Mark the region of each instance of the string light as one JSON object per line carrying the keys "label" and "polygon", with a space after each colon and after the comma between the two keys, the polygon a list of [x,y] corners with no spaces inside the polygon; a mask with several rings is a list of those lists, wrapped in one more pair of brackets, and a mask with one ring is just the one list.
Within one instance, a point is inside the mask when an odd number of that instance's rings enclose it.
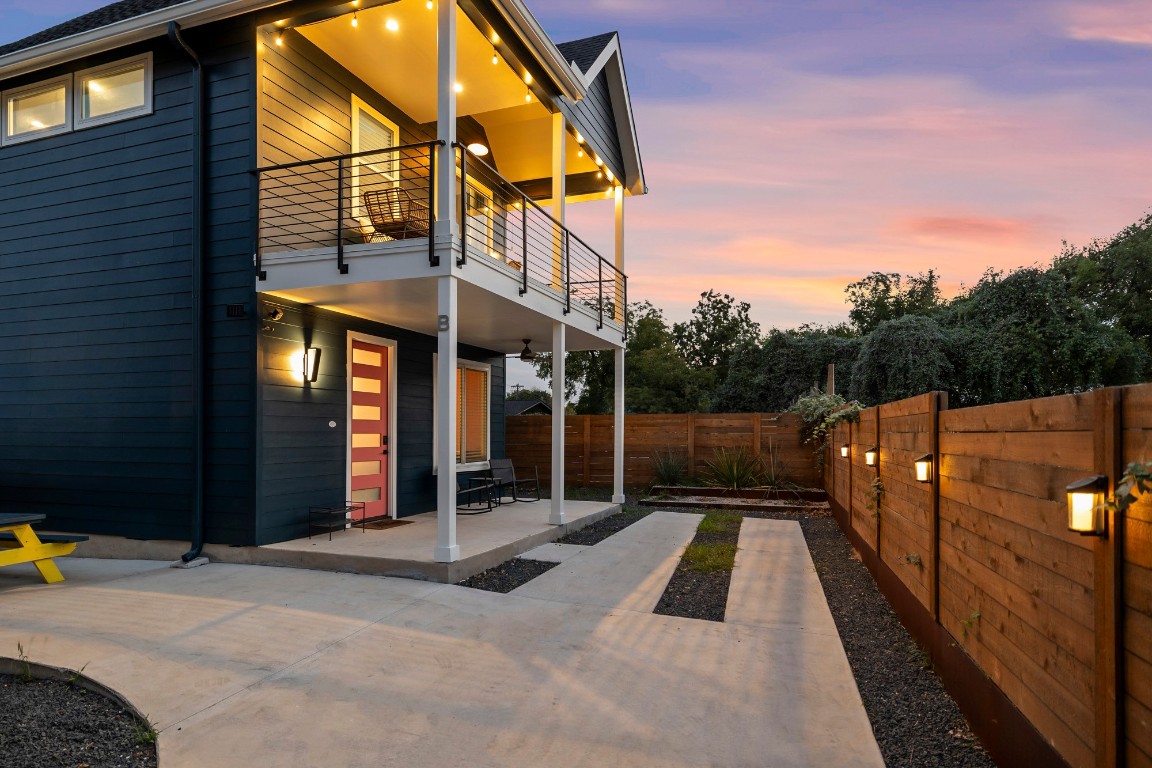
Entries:
{"label": "string light", "polygon": [[358,17],[357,12],[354,11],[353,17],[351,21],[351,26],[354,28],[358,27]]}
{"label": "string light", "polygon": [[278,47],[283,45],[283,33],[278,32],[275,39],[275,43]]}
{"label": "string light", "polygon": [[529,85],[532,84],[533,80],[532,76],[530,73],[526,72],[524,76],[524,82]]}
{"label": "string light", "polygon": [[491,61],[493,65],[497,65],[499,62],[499,58],[498,54],[494,48],[493,53]]}
{"label": "string light", "polygon": [[532,95],[530,90],[526,91],[525,100],[526,103],[530,103],[532,100]]}
{"label": "string light", "polygon": [[434,8],[434,4],[433,0],[427,0],[426,5],[427,10],[431,10]]}

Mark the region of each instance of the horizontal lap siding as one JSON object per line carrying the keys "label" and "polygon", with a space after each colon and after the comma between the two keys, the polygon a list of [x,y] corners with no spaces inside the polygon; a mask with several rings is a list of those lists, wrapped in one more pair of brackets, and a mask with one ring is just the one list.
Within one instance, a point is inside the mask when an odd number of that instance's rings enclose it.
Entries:
{"label": "horizontal lap siding", "polygon": [[[716,450],[742,448],[754,451],[756,434],[760,437],[759,454],[766,463],[774,452],[778,464],[784,468],[786,480],[805,486],[816,485],[818,480],[814,465],[815,457],[810,447],[802,442],[799,417],[789,414],[630,414],[625,417],[624,483],[628,487],[650,486],[655,480],[654,461],[657,456],[668,452],[686,457],[691,453],[695,458],[694,473],[702,476]],[[565,424],[565,471],[567,484],[585,486],[612,486],[614,464],[614,416],[594,415],[590,416],[567,416]],[[551,418],[542,416],[518,416],[507,419],[509,457],[518,465],[538,467],[543,481],[551,479]]]}
{"label": "horizontal lap siding", "polygon": [[0,149],[0,324],[6,330],[0,342],[0,510],[47,512],[49,527],[93,533],[188,539],[192,482],[191,329],[191,90],[187,64],[165,42],[157,41],[1,84],[9,88],[154,50],[154,114]]}
{"label": "horizontal lap siding", "polygon": [[587,95],[581,100],[574,103],[562,100],[560,104],[561,111],[572,125],[587,139],[607,166],[619,179],[623,179],[625,170],[619,140],[615,115],[611,100],[606,68],[589,85]]}
{"label": "horizontal lap siding", "polygon": [[[258,540],[263,544],[307,535],[307,507],[342,504],[346,497],[347,407],[347,334],[351,330],[396,342],[396,421],[389,430],[397,464],[396,504],[400,517],[436,509],[435,477],[433,473],[433,403],[436,338],[332,312],[267,297],[264,308],[279,307],[285,314],[279,321],[268,321],[261,335],[262,485]],[[490,364],[490,447],[493,458],[505,455],[503,395],[505,388],[504,358],[491,352],[461,345],[459,358]],[[320,373],[316,382],[304,387],[295,371],[306,339],[310,347],[320,349]]]}

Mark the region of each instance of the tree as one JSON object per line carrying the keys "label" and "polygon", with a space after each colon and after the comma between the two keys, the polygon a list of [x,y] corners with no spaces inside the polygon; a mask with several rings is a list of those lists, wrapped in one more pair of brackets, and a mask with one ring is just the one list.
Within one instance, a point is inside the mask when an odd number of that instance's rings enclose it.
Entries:
{"label": "tree", "polygon": [[864,339],[852,373],[851,392],[853,399],[865,402],[884,403],[923,393],[947,388],[953,373],[953,366],[948,356],[949,344],[947,334],[933,318],[913,315],[905,315],[900,318],[883,322]]}
{"label": "tree", "polygon": [[852,369],[862,342],[843,326],[827,328],[805,325],[795,330],[772,329],[759,346],[746,348],[733,355],[727,378],[716,388],[712,401],[712,410],[723,412],[783,412],[798,398],[816,386],[825,385],[827,364],[834,363],[837,369],[836,384],[837,392],[844,395],[851,389]]}
{"label": "tree", "polygon": [[[636,413],[685,412],[701,410],[704,401],[696,374],[678,354],[669,328],[661,310],[645,300],[629,304],[625,365],[625,397],[628,411]],[[576,351],[566,355],[566,393],[569,400],[574,400],[575,412],[582,414],[601,414],[613,412],[615,367],[613,351]],[[542,354],[532,363],[540,377],[551,382],[552,364],[551,355]]]}
{"label": "tree", "polygon": [[507,393],[506,399],[510,401],[537,401],[550,402],[552,396],[550,391],[538,388],[526,388],[517,386]]}
{"label": "tree", "polygon": [[673,324],[672,331],[675,345],[681,356],[690,367],[711,377],[714,383],[723,382],[727,377],[729,362],[733,354],[738,350],[758,344],[760,336],[760,326],[749,318],[750,306],[747,302],[738,302],[728,294],[717,294],[713,289],[701,294],[697,305],[692,311],[692,319],[686,322]]}
{"label": "tree", "polygon": [[1106,241],[1097,240],[1082,249],[1065,244],[1063,251],[1055,260],[1054,266],[1070,283],[1073,291],[1089,303],[1101,321],[1122,328],[1143,345],[1146,351],[1152,353],[1152,249],[1152,213],[1148,213],[1140,220]]}
{"label": "tree", "polygon": [[866,335],[884,322],[908,315],[928,315],[942,307],[937,274],[933,269],[916,276],[902,278],[900,274],[875,272],[862,279],[847,286],[845,292],[852,307],[849,313],[850,322],[859,334]]}

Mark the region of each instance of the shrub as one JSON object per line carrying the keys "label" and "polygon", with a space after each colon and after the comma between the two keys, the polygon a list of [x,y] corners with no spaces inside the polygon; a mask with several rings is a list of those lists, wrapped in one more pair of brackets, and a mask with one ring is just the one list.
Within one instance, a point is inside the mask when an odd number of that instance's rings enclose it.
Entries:
{"label": "shrub", "polygon": [[732,489],[751,488],[761,484],[764,472],[760,458],[742,446],[734,449],[723,447],[714,449],[713,457],[705,462],[706,466],[705,479],[708,485]]}
{"label": "shrub", "polygon": [[656,451],[652,458],[652,462],[655,476],[656,484],[670,486],[681,485],[687,470],[687,455],[669,450]]}

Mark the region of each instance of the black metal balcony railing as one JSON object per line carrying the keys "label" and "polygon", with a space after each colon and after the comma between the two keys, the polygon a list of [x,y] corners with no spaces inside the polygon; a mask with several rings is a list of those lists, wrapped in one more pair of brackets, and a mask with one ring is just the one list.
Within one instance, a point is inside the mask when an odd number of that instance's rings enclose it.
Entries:
{"label": "black metal balcony railing", "polygon": [[[438,267],[434,236],[436,192],[434,180],[436,152],[442,142],[427,142],[387,149],[260,168],[255,171],[259,181],[260,215],[256,266],[259,279],[266,279],[264,256],[275,253],[335,248],[338,272],[346,275],[345,246],[405,239],[426,239],[430,264]],[[557,295],[564,303],[564,314],[570,313],[574,299],[594,311],[601,329],[606,317],[624,326],[627,302],[626,276],[486,163],[458,148],[457,157],[459,201],[461,246],[457,263],[463,267],[470,257],[497,259],[520,284],[519,295],[525,295],[531,287]]]}

